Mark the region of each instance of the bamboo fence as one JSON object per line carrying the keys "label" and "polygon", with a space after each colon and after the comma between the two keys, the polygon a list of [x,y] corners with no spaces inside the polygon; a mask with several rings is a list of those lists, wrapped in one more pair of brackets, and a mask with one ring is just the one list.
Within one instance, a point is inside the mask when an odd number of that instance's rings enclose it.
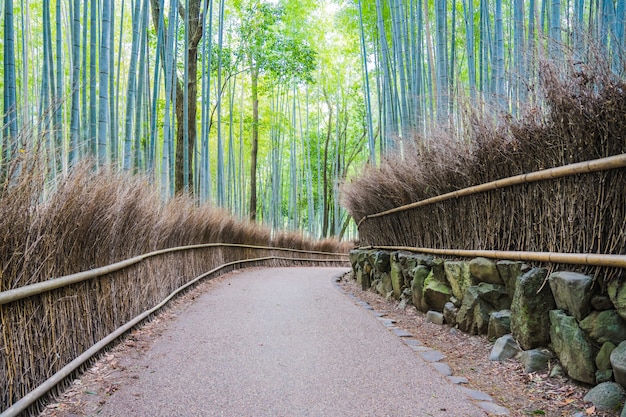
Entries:
{"label": "bamboo fence", "polygon": [[456,257],[484,256],[492,258],[581,265],[582,271],[607,280],[624,276],[626,250],[626,153],[515,176],[462,189],[362,217],[358,222],[360,242],[362,246],[407,250]]}
{"label": "bamboo fence", "polygon": [[542,181],[582,174],[596,172],[611,170],[626,167],[626,154],[622,154],[609,157],[567,165],[563,166],[510,177],[462,189],[391,209],[365,216],[358,221],[357,227],[361,227],[362,223],[370,219],[410,210],[448,200],[513,186],[523,184],[528,184],[533,182]]}
{"label": "bamboo fence", "polygon": [[348,265],[346,254],[238,244],[213,243],[180,247],[156,251],[92,270],[29,285],[0,293],[0,352],[0,385],[4,387],[2,394],[2,417],[25,414],[35,415],[44,403],[45,395],[53,395],[64,388],[69,376],[88,364],[92,357],[127,331],[150,316],[176,295],[203,279],[220,275],[245,264],[249,266],[334,265],[339,264]]}
{"label": "bamboo fence", "polygon": [[464,257],[481,257],[493,259],[501,259],[521,261],[547,262],[551,263],[577,265],[609,267],[626,268],[626,255],[589,254],[567,253],[541,252],[511,251],[440,249],[411,247],[403,246],[365,246],[358,249],[367,250],[374,249],[388,251],[404,251],[443,256]]}

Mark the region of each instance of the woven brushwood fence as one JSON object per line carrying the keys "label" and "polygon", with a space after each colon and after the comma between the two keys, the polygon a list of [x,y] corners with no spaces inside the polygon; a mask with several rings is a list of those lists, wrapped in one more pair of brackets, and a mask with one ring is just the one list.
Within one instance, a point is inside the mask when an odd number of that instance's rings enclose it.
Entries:
{"label": "woven brushwood fence", "polygon": [[[363,217],[359,221],[360,241],[362,245],[421,247],[447,251],[447,256],[463,256],[460,250],[527,252],[543,252],[579,254],[581,261],[575,263],[587,265],[583,258],[588,254],[626,255],[626,153],[609,157],[512,177],[460,190]],[[623,269],[601,270],[591,264],[585,270],[606,279],[623,275]]]}
{"label": "woven brushwood fence", "polygon": [[[390,157],[378,166],[369,166],[357,177],[344,184],[342,202],[359,224],[360,241],[363,245],[416,247],[437,250],[477,250],[513,252],[626,255],[626,94],[626,81],[611,70],[610,63],[592,54],[594,58],[582,66],[579,58],[572,56],[557,64],[547,61],[538,62],[538,82],[533,88],[538,97],[517,115],[492,113],[474,102],[467,106],[463,117],[447,126],[406,141],[403,154]],[[593,266],[582,271],[607,280],[625,274],[624,269],[608,270]],[[463,256],[447,252],[445,256]]]}
{"label": "woven brushwood fence", "polygon": [[[91,271],[0,292],[0,362],[1,410],[5,410],[21,398],[25,396],[90,347],[133,318],[154,307],[176,289],[198,276],[221,265],[243,260],[259,259],[244,266],[348,265],[346,255],[326,252],[297,250],[234,244],[206,244],[155,252]],[[212,276],[227,272],[240,266],[230,265]],[[36,414],[39,404],[35,404],[29,409],[31,414]],[[56,385],[55,390],[62,389],[63,385]]]}

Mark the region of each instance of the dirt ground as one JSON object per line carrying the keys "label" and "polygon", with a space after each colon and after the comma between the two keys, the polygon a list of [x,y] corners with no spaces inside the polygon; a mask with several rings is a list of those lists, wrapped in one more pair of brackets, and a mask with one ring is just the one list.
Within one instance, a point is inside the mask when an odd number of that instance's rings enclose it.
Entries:
{"label": "dirt ground", "polygon": [[597,411],[592,405],[582,400],[590,387],[584,386],[564,377],[549,378],[549,372],[526,374],[518,361],[512,359],[505,362],[494,362],[487,360],[493,344],[484,336],[471,336],[446,325],[441,326],[425,321],[425,315],[411,306],[404,310],[398,309],[398,302],[394,300],[387,300],[372,291],[363,291],[349,273],[340,284],[345,291],[368,303],[377,311],[396,321],[396,326],[412,334],[422,343],[443,353],[455,376],[462,376],[468,378],[470,387],[487,393],[500,405],[508,408],[513,416],[542,416],[557,417],[586,416],[607,417],[618,416],[619,413]]}
{"label": "dirt ground", "polygon": [[[503,362],[492,362],[488,360],[492,344],[484,336],[470,336],[448,326],[439,326],[425,321],[425,315],[411,306],[404,310],[398,309],[398,303],[393,300],[386,301],[375,293],[362,290],[348,274],[339,284],[347,292],[368,303],[377,311],[396,321],[396,326],[409,332],[425,345],[440,351],[447,357],[443,360],[452,368],[453,375],[466,377],[469,381],[469,387],[487,393],[500,405],[507,407],[513,416],[533,416],[566,417],[579,416],[612,417],[620,414],[597,411],[582,399],[590,388],[563,377],[549,378],[547,373],[525,374],[520,364],[514,360]],[[135,378],[134,359],[146,352],[159,335],[163,333],[170,322],[198,296],[226,278],[222,277],[204,283],[173,302],[171,306],[148,323],[132,332],[123,342],[101,356],[90,369],[72,382],[70,387],[48,405],[39,416],[46,417],[94,416],[110,396],[123,384]]]}

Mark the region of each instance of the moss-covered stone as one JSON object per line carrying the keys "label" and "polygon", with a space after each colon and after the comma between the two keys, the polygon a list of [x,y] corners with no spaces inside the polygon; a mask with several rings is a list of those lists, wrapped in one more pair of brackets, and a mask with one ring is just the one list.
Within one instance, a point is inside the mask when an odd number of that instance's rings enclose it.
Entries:
{"label": "moss-covered stone", "polygon": [[525,373],[530,373],[542,371],[547,369],[549,361],[553,358],[552,354],[548,349],[542,348],[533,349],[521,352],[518,358],[521,364],[523,365]]}
{"label": "moss-covered stone", "polygon": [[611,366],[613,370],[615,381],[624,387],[626,387],[626,341],[621,343],[611,352],[610,357]]}
{"label": "moss-covered stone", "polygon": [[506,290],[504,285],[491,284],[491,283],[482,282],[477,285],[479,297],[489,305],[491,310],[506,310],[510,309],[512,301]]}
{"label": "moss-covered stone", "polygon": [[402,275],[404,279],[404,286],[408,288],[411,284],[415,268],[420,265],[426,266],[430,269],[432,265],[433,260],[433,256],[429,255],[425,255],[408,252],[398,252],[398,261],[402,267]]}
{"label": "moss-covered stone", "polygon": [[591,384],[595,384],[595,353],[593,347],[587,340],[584,333],[573,316],[569,316],[563,310],[553,310],[549,312],[550,322],[550,335],[552,343],[552,347],[557,354],[561,363],[569,376],[575,380]]}
{"label": "moss-covered stone", "polygon": [[428,276],[430,272],[430,268],[426,266],[422,265],[418,265],[414,270],[413,275],[413,279],[411,284],[412,296],[412,301],[414,306],[419,310],[423,312],[428,311],[428,306],[424,300],[423,290],[424,288],[424,281]]}
{"label": "moss-covered stone", "polygon": [[596,294],[592,296],[591,301],[592,309],[600,311],[616,309],[612,302],[610,298],[607,294]]}
{"label": "moss-covered stone", "polygon": [[479,282],[483,282],[500,285],[504,283],[500,275],[496,266],[496,263],[489,259],[481,257],[472,259],[469,263],[469,269],[471,274],[475,281]]}
{"label": "moss-covered stone", "polygon": [[[451,288],[438,278],[434,266],[424,281],[423,295],[425,303],[433,310],[442,312],[445,305],[450,299],[451,293]],[[440,273],[443,274],[443,264],[441,264]]]}
{"label": "moss-covered stone", "polygon": [[613,371],[610,369],[606,370],[597,370],[596,373],[596,384],[600,384],[605,382],[609,382],[613,381]]}
{"label": "moss-covered stone", "polygon": [[623,387],[616,383],[612,382],[604,382],[591,389],[582,399],[586,402],[591,403],[595,406],[597,410],[606,411],[618,411],[623,405],[626,398],[626,393]]}
{"label": "moss-covered stone", "polygon": [[398,258],[398,252],[391,253],[390,262],[390,275],[392,287],[393,295],[395,299],[400,299],[402,292],[405,287],[404,283],[403,268],[404,268]]}
{"label": "moss-covered stone", "polygon": [[454,297],[461,301],[462,301],[467,288],[476,284],[476,283],[470,273],[468,262],[454,261],[444,261],[444,272],[449,283]]}
{"label": "moss-covered stone", "polygon": [[432,274],[432,278],[449,287],[449,283],[446,278],[444,266],[444,259],[433,259],[431,269]]}
{"label": "moss-covered stone", "polygon": [[511,314],[510,310],[504,310],[500,311],[492,312],[490,316],[487,335],[488,335],[489,340],[493,341],[505,335],[510,333],[510,328]]}
{"label": "moss-covered stone", "polygon": [[608,294],[619,315],[624,319],[626,319],[626,281],[624,280],[615,279],[608,284],[607,291]]}
{"label": "moss-covered stone", "polygon": [[460,330],[472,334],[486,334],[488,330],[490,314],[494,309],[487,303],[481,299],[481,288],[478,286],[470,286],[467,290],[460,308],[457,315],[457,324]]}
{"label": "moss-covered stone", "polygon": [[444,316],[445,323],[451,326],[455,326],[457,323],[457,319],[456,319],[459,309],[451,302],[447,302],[444,306],[443,314]]}
{"label": "moss-covered stone", "polygon": [[616,345],[626,340],[626,321],[620,317],[616,310],[606,310],[601,312],[595,311],[590,313],[585,319],[580,322],[580,326],[589,336],[591,338],[599,343],[604,343],[609,341]]}
{"label": "moss-covered stone", "polygon": [[541,287],[548,272],[542,268],[533,268],[517,279],[511,306],[511,330],[513,335],[523,349],[527,350],[542,346],[547,346],[550,341],[550,319],[549,312],[555,308],[554,298],[548,285]]}
{"label": "moss-covered stone", "polygon": [[377,250],[373,250],[368,253],[368,261],[371,266],[375,270],[380,273],[389,272],[390,268],[390,255],[388,252]]}
{"label": "moss-covered stone", "polygon": [[589,276],[577,273],[564,271],[553,272],[549,277],[549,283],[558,309],[565,311],[580,321],[588,314],[591,308],[591,298],[593,294],[591,287],[593,283],[593,279]]}
{"label": "moss-covered stone", "polygon": [[362,267],[357,266],[353,268],[353,270],[354,276],[357,283],[357,284],[362,285],[362,280],[363,272],[361,268]]}
{"label": "moss-covered stone", "polygon": [[601,371],[605,371],[611,369],[610,356],[613,351],[616,347],[616,345],[610,342],[605,342],[602,346],[596,356],[596,360],[595,361],[597,369]]}
{"label": "moss-covered stone", "polygon": [[512,298],[515,288],[515,284],[518,278],[525,273],[530,269],[528,265],[524,264],[523,262],[503,260],[496,263],[496,266],[500,275],[509,294]]}
{"label": "moss-covered stone", "polygon": [[384,296],[386,297],[393,292],[392,282],[391,281],[391,277],[389,273],[384,272],[380,274],[380,278],[382,285],[383,293],[380,294]]}

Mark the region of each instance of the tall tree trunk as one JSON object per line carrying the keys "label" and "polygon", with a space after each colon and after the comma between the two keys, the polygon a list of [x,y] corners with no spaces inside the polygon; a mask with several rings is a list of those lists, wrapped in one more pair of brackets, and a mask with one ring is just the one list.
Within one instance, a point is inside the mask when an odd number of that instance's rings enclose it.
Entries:
{"label": "tall tree trunk", "polygon": [[101,42],[99,58],[100,77],[99,88],[99,105],[98,128],[98,163],[100,167],[106,164],[107,146],[108,135],[110,130],[109,125],[110,121],[108,89],[110,55],[109,57],[110,41],[110,23],[111,5],[110,0],[102,0],[102,4],[103,10],[102,14],[101,33]]}
{"label": "tall tree trunk", "polygon": [[156,160],[157,156],[157,104],[160,91],[160,79],[161,69],[165,74],[165,35],[164,10],[160,8],[159,3],[151,0],[150,7],[154,29],[155,29],[157,40],[153,77],[152,96],[150,120],[146,169],[156,182],[157,168],[157,164]]}
{"label": "tall tree trunk", "polygon": [[140,36],[139,59],[139,76],[137,82],[135,125],[133,166],[136,172],[140,170],[144,164],[145,158],[141,148],[142,131],[145,131],[142,116],[144,113],[143,98],[144,100],[144,89],[147,85],[145,80],[147,68],[146,69],[147,53],[147,36],[148,14],[148,6],[147,1],[142,0],[143,4],[142,6],[140,28],[139,32]]}
{"label": "tall tree trunk", "polygon": [[[373,121],[370,94],[369,74],[368,65],[368,59],[363,21],[363,16],[361,0],[358,0],[361,46],[361,50],[364,78],[364,91],[366,102],[366,126],[368,134],[369,154],[370,163],[376,166],[376,154],[374,138]],[[308,93],[307,95],[307,108],[308,106]],[[308,116],[308,108],[307,110],[307,118]]]}
{"label": "tall tree trunk", "polygon": [[[29,77],[29,50],[30,18],[29,3],[24,0],[20,0],[20,5],[22,9],[21,16],[22,31],[21,36],[22,62],[22,80],[23,78],[21,93],[21,111],[20,116],[22,121],[22,125],[30,120],[31,107],[30,103],[29,84],[27,81]],[[26,146],[31,146],[35,144],[31,142]]]}
{"label": "tall tree trunk", "polygon": [[[182,120],[183,129],[182,152],[183,156],[182,167],[182,191],[187,194],[190,190],[189,186],[193,183],[192,176],[190,179],[190,159],[189,150],[194,147],[189,144],[189,102],[189,88],[190,70],[189,54],[185,52],[184,57],[183,92],[183,118],[177,120]],[[184,50],[189,52],[190,42],[190,24],[189,5],[187,0],[182,16],[185,28],[184,45]],[[177,147],[177,154],[179,153]]]}
{"label": "tall tree trunk", "polygon": [[[55,87],[53,55],[50,10],[50,0],[43,0],[43,55],[41,104],[40,108],[41,130],[45,139],[45,146],[48,162],[48,170],[52,175],[53,180],[56,172],[54,157],[54,144],[51,133],[51,119],[52,99],[55,93]],[[8,150],[4,148],[4,153]]]}
{"label": "tall tree trunk", "polygon": [[252,118],[252,131],[250,171],[250,195],[249,214],[250,220],[255,221],[257,216],[257,165],[258,153],[259,131],[259,110],[258,87],[259,68],[254,64],[252,64],[251,72]]}
{"label": "tall tree trunk", "polygon": [[224,19],[224,0],[220,0],[220,5],[218,15],[218,52],[217,75],[217,88],[218,92],[217,103],[217,171],[216,175],[217,201],[218,206],[224,206],[225,202],[225,194],[224,163],[224,151],[222,129],[222,123],[221,119],[222,115],[222,67]]}
{"label": "tall tree trunk", "polygon": [[425,30],[424,34],[427,47],[428,57],[428,67],[427,80],[429,92],[429,107],[431,120],[433,120],[435,99],[436,101],[438,95],[437,86],[437,82],[436,67],[433,49],[432,37],[430,31],[428,4],[428,0],[425,0],[423,4],[423,11],[422,15],[423,19],[423,26]]}
{"label": "tall tree trunk", "polygon": [[524,21],[523,0],[514,0],[514,14],[513,18],[514,22],[514,66],[517,70],[516,72],[514,85],[512,87],[513,91],[513,95],[512,99],[513,103],[513,109],[517,109],[521,103],[526,102],[526,89],[524,86],[524,82],[526,79],[526,63],[524,57],[525,52],[524,37]]}
{"label": "tall tree trunk", "polygon": [[446,31],[446,0],[435,0],[436,8],[436,54],[437,60],[436,69],[437,77],[436,81],[437,89],[437,119],[441,124],[447,119],[448,113],[448,106],[449,88],[447,64]]}
{"label": "tall tree trunk", "polygon": [[[561,24],[560,20],[561,16],[561,0],[552,0],[551,4],[550,25],[550,42],[551,46],[550,50],[552,58],[556,58],[560,55],[561,47]],[[612,6],[612,0],[611,1],[611,8]]]}
{"label": "tall tree trunk", "polygon": [[466,28],[466,47],[468,64],[468,76],[470,95],[473,100],[476,96],[476,78],[475,57],[474,34],[474,9],[473,0],[463,0],[465,24]]}
{"label": "tall tree trunk", "polygon": [[448,68],[449,74],[449,95],[448,99],[449,113],[453,115],[453,106],[455,94],[454,95],[455,87],[455,75],[458,70],[455,65],[456,65],[456,23],[457,7],[456,0],[452,0],[452,14],[451,31],[452,35],[450,45],[450,55]]}
{"label": "tall tree trunk", "polygon": [[81,93],[81,144],[80,155],[82,156],[90,154],[90,143],[88,131],[89,127],[88,100],[88,80],[87,76],[88,72],[88,20],[89,12],[88,1],[83,1],[83,18],[82,41],[82,64]]}
{"label": "tall tree trunk", "polygon": [[132,19],[132,33],[131,54],[128,75],[128,87],[126,100],[126,107],[124,139],[123,166],[123,170],[130,170],[132,161],[132,148],[133,140],[132,136],[133,132],[132,126],[136,92],[136,83],[137,65],[140,42],[139,28],[142,17],[142,0],[135,0],[135,4]]}
{"label": "tall tree trunk", "polygon": [[621,76],[623,76],[626,70],[624,66],[626,62],[626,38],[625,34],[626,22],[626,0],[617,0],[616,7],[616,12],[615,25],[613,33],[614,47],[614,53],[613,68],[614,72]]}
{"label": "tall tree trunk", "polygon": [[139,30],[139,76],[137,80],[137,97],[135,107],[135,133],[133,137],[134,141],[133,165],[136,173],[141,170],[144,162],[144,153],[142,152],[141,145],[142,132],[145,125],[142,119],[144,112],[143,100],[144,98],[144,88],[146,85],[146,73],[147,49],[146,49],[148,38],[146,30],[148,26],[148,3],[144,0],[142,0],[143,4],[141,11],[141,22]]}
{"label": "tall tree trunk", "polygon": [[237,84],[237,77],[235,76],[229,79],[229,108],[228,112],[229,118],[228,146],[227,181],[226,194],[227,192],[227,206],[231,212],[235,213],[237,212],[236,199],[238,187],[236,172],[234,136],[234,107]]}
{"label": "tall tree trunk", "polygon": [[297,203],[298,199],[297,168],[297,149],[296,145],[297,125],[297,112],[296,108],[297,94],[296,85],[295,81],[293,86],[292,109],[292,124],[290,142],[290,153],[289,158],[290,180],[289,189],[290,187],[289,198],[289,228],[295,230],[299,227]]}
{"label": "tall tree trunk", "polygon": [[119,157],[119,140],[118,135],[117,106],[119,94],[118,95],[119,90],[116,89],[115,74],[115,31],[113,30],[115,26],[115,15],[116,9],[115,0],[110,0],[110,29],[109,34],[110,38],[109,59],[109,117],[109,145],[110,161],[111,165],[117,168]]}
{"label": "tall tree trunk", "polygon": [[[188,12],[185,6],[175,1],[173,7],[177,8],[180,16],[184,19],[186,13],[189,13],[189,26],[184,29],[189,32],[188,48],[185,52],[188,63],[187,104],[185,104],[185,88],[174,71],[171,72],[172,82],[175,89],[175,105],[176,127],[174,175],[174,190],[177,195],[185,191],[185,183],[193,185],[193,173],[191,169],[185,172],[185,157],[188,161],[189,167],[193,167],[193,152],[197,134],[196,118],[197,114],[197,77],[198,45],[203,36],[207,2],[202,6],[202,0],[191,0],[187,2]],[[158,31],[160,25],[165,24],[160,21],[162,3],[158,0],[150,0],[154,28]],[[165,68],[167,67],[165,56],[166,45],[174,45],[167,37],[174,36],[173,28],[174,20],[171,16],[169,20],[170,25],[166,39],[162,42],[163,48],[156,52],[160,54]],[[185,106],[188,106],[187,120],[185,123]],[[188,134],[185,134],[185,125],[188,125]]]}
{"label": "tall tree trunk", "polygon": [[80,54],[80,0],[73,0],[73,17],[71,34],[72,40],[72,59],[71,88],[71,107],[70,128],[71,140],[70,138],[69,166],[73,166],[78,162],[79,156],[79,140],[80,126],[79,100]]}
{"label": "tall tree trunk", "polygon": [[200,193],[200,201],[204,202],[208,200],[211,193],[210,151],[209,146],[209,137],[211,125],[210,110],[210,94],[211,72],[212,45],[213,5],[213,1],[210,1],[208,16],[208,31],[203,38],[203,55],[204,57],[202,67],[202,99],[201,118],[202,122],[201,129],[200,181],[199,187]]}
{"label": "tall tree trunk", "polygon": [[490,62],[491,51],[490,22],[488,0],[480,0],[480,53],[479,66],[480,76],[479,83],[481,92],[485,95],[490,92],[489,61]]}
{"label": "tall tree trunk", "polygon": [[62,18],[61,7],[61,0],[57,0],[56,7],[56,71],[56,75],[57,79],[55,84],[56,90],[55,98],[53,99],[54,117],[54,152],[55,170],[62,173],[63,167],[64,154],[63,139],[65,130],[63,120],[63,99],[65,94],[64,89],[64,74],[62,54],[63,54],[63,34],[61,22]]}
{"label": "tall tree trunk", "polygon": [[97,33],[97,0],[90,0],[90,52],[89,85],[89,131],[88,135],[90,155],[94,157],[98,154],[97,130],[98,126],[97,111],[97,100],[96,51],[98,38]]}
{"label": "tall tree trunk", "polygon": [[326,138],[324,147],[323,164],[322,166],[323,172],[323,214],[322,237],[327,237],[329,232],[330,222],[330,194],[329,185],[328,164],[329,154],[328,156],[332,129],[332,106],[327,95],[325,93],[328,107],[328,122]]}
{"label": "tall tree trunk", "polygon": [[17,123],[16,79],[15,66],[15,47],[13,13],[13,0],[5,0],[4,21],[4,113],[3,150],[3,158],[4,162],[8,162],[12,156],[14,141],[17,137],[18,132]]}
{"label": "tall tree trunk", "polygon": [[399,84],[399,95],[396,91],[397,100],[395,100],[399,115],[400,127],[399,136],[401,140],[407,136],[409,127],[409,108],[407,98],[406,66],[405,57],[407,54],[405,47],[406,38],[404,28],[404,12],[401,4],[401,0],[393,0],[391,13],[392,15],[392,30],[394,42],[392,42],[394,54],[395,66],[395,73],[397,73],[398,82],[393,85]]}
{"label": "tall tree trunk", "polygon": [[[185,184],[193,184],[193,173],[190,169],[185,173],[185,158],[187,158],[190,167],[193,166],[193,150],[197,135],[196,119],[197,115],[197,79],[198,45],[203,35],[203,16],[201,7],[201,0],[190,0],[188,4],[189,10],[189,27],[185,29],[189,31],[189,46],[186,52],[188,63],[188,97],[187,104],[188,108],[187,123],[184,122],[185,118],[184,106],[185,100],[184,87],[176,77],[175,83],[176,91],[176,116],[177,124],[175,166],[175,193],[179,194],[185,191]],[[188,135],[185,135],[184,124],[188,124]],[[185,10],[180,6],[179,11],[184,16]],[[185,136],[187,136],[187,143],[185,146]]]}
{"label": "tall tree trunk", "polygon": [[506,95],[505,86],[505,74],[504,51],[504,40],[502,12],[502,0],[496,0],[495,27],[496,55],[496,72],[495,70],[496,78],[496,96],[501,111],[508,111],[507,104],[508,100]]}
{"label": "tall tree trunk", "polygon": [[393,108],[392,83],[393,85],[390,67],[390,59],[388,49],[388,44],[385,31],[383,15],[383,6],[380,0],[376,0],[377,19],[379,34],[379,39],[381,51],[380,65],[382,66],[383,72],[382,88],[384,113],[383,120],[384,128],[383,141],[384,145],[384,150],[388,151],[389,147],[393,147],[394,141],[394,135],[397,131],[393,115],[392,106]]}

